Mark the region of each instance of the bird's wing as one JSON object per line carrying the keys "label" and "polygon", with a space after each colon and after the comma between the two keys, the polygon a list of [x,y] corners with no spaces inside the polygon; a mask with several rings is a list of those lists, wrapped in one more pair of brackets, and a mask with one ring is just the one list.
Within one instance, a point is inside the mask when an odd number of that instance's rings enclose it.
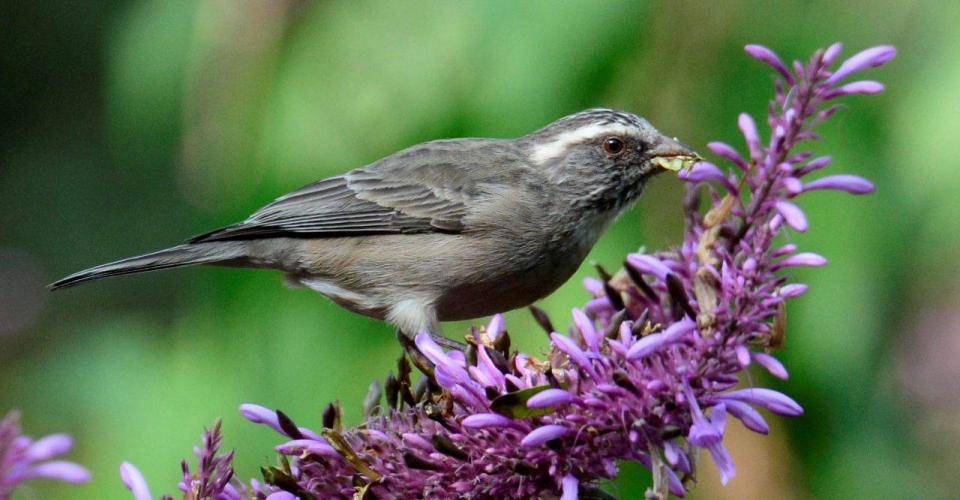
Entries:
{"label": "bird's wing", "polygon": [[286,236],[326,237],[435,232],[456,233],[464,230],[464,218],[467,214],[469,201],[477,192],[477,186],[456,162],[439,162],[450,159],[448,155],[439,155],[436,161],[415,161],[420,155],[401,154],[359,169],[313,183],[281,197],[256,212],[243,222],[195,237],[189,241],[195,242]]}

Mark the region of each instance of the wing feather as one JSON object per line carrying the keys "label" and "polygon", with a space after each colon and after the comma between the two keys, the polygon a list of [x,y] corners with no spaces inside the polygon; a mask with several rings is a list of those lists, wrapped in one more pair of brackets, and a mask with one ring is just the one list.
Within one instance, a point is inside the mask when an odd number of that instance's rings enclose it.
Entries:
{"label": "wing feather", "polygon": [[288,236],[324,237],[433,232],[457,233],[464,230],[470,199],[478,194],[479,189],[475,182],[452,157],[449,149],[439,156],[444,162],[421,161],[416,163],[409,162],[418,149],[429,150],[429,143],[345,174],[321,180],[284,195],[259,210],[242,222],[192,238],[191,242]]}

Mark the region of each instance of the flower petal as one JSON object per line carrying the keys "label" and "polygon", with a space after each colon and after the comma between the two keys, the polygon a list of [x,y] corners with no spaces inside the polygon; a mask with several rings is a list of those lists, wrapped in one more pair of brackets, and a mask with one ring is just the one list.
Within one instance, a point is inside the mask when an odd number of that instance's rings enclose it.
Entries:
{"label": "flower petal", "polygon": [[572,312],[574,323],[581,334],[588,348],[592,351],[597,352],[599,348],[599,337],[592,320],[581,310],[575,307]]}
{"label": "flower petal", "polygon": [[570,474],[567,474],[562,480],[562,495],[560,500],[578,500],[578,494],[579,482],[577,478]]}
{"label": "flower petal", "polygon": [[572,362],[581,368],[587,371],[596,379],[596,373],[583,350],[569,337],[553,332],[550,336],[558,350],[568,355]]}
{"label": "flower petal", "polygon": [[823,99],[831,99],[847,95],[858,94],[873,95],[881,93],[885,90],[885,86],[877,81],[865,80],[850,83],[823,93]]}
{"label": "flower petal", "polygon": [[751,158],[758,161],[762,156],[762,152],[760,140],[756,125],[752,117],[746,113],[740,113],[738,120],[738,124],[743,134],[749,149]]}
{"label": "flower petal", "polygon": [[715,164],[704,161],[700,161],[692,168],[688,170],[680,170],[679,177],[683,180],[694,183],[709,181],[716,182],[726,186],[730,185],[724,174]]}
{"label": "flower petal", "polygon": [[775,390],[764,388],[748,388],[724,393],[718,397],[710,398],[715,401],[728,400],[739,401],[764,407],[772,412],[783,416],[796,417],[803,414],[803,409],[797,402],[785,395]]}
{"label": "flower petal", "polygon": [[532,447],[539,446],[551,440],[573,434],[575,430],[559,425],[545,425],[535,429],[526,435],[521,441],[521,446]]}
{"label": "flower petal", "polygon": [[575,400],[575,396],[566,390],[561,389],[551,388],[538,393],[531,397],[527,402],[528,408],[544,408],[555,407],[569,404]]}
{"label": "flower petal", "polygon": [[628,349],[626,357],[630,360],[640,359],[647,356],[663,347],[666,343],[662,333],[652,333],[638,340]]}
{"label": "flower petal", "polygon": [[810,252],[804,252],[792,256],[772,266],[774,270],[789,267],[801,266],[814,267],[819,267],[827,264],[827,259],[818,254]]}
{"label": "flower petal", "polygon": [[744,171],[748,170],[749,166],[747,161],[743,158],[737,150],[727,143],[716,141],[708,143],[707,147],[715,154],[723,158],[725,158],[733,162]]}
{"label": "flower petal", "polygon": [[493,316],[490,321],[486,329],[486,333],[490,340],[496,340],[504,330],[504,320],[503,315],[498,313]]}
{"label": "flower petal", "polygon": [[324,441],[323,442],[309,439],[301,439],[297,440],[292,440],[275,447],[276,451],[282,454],[292,456],[298,455],[306,451],[315,455],[330,458],[339,458],[340,456],[335,449]]}
{"label": "flower petal", "polygon": [[420,352],[436,365],[436,372],[442,372],[449,377],[448,382],[444,387],[450,389],[453,384],[449,383],[451,379],[457,383],[465,385],[469,383],[470,379],[469,375],[462,364],[445,353],[441,347],[435,342],[430,334],[425,332],[420,332],[415,338],[415,343]]}
{"label": "flower petal", "polygon": [[697,325],[696,322],[685,316],[684,318],[672,324],[663,331],[664,343],[673,343],[679,341],[681,337],[696,329]]}
{"label": "flower petal", "polygon": [[786,223],[796,230],[804,233],[808,228],[808,223],[805,215],[800,207],[792,203],[781,200],[775,203],[775,208],[783,217]]}
{"label": "flower petal", "polygon": [[801,283],[792,283],[794,284],[789,284],[782,287],[779,292],[783,298],[794,298],[799,296],[805,293],[808,289],[808,285]]}
{"label": "flower petal", "polygon": [[41,461],[67,453],[73,447],[73,438],[66,434],[52,434],[44,437],[31,444],[25,453],[24,458],[26,461],[33,462]]}
{"label": "flower petal", "polygon": [[286,491],[280,491],[278,492],[272,493],[266,497],[266,500],[296,500],[299,498],[293,494]]}
{"label": "flower petal", "polygon": [[42,463],[33,467],[25,472],[22,477],[23,480],[40,477],[59,480],[71,483],[81,483],[89,481],[91,477],[90,472],[85,468],[75,463],[67,461],[51,461]]}
{"label": "flower petal", "polygon": [[747,45],[744,50],[752,57],[771,66],[783,76],[789,85],[793,85],[795,82],[794,76],[789,71],[777,54],[770,49],[760,45]]}
{"label": "flower petal", "polygon": [[595,297],[600,297],[605,296],[605,289],[603,281],[594,277],[585,277],[582,282],[584,287],[589,293]]}
{"label": "flower petal", "polygon": [[642,273],[653,275],[658,279],[665,282],[667,276],[671,271],[661,260],[653,256],[637,253],[632,253],[627,256],[627,263]]}
{"label": "flower petal", "polygon": [[465,417],[461,423],[464,427],[480,429],[495,427],[513,427],[516,423],[511,419],[502,415],[494,413],[479,413]]}
{"label": "flower petal", "polygon": [[766,353],[754,352],[752,355],[754,360],[760,365],[767,369],[770,374],[783,380],[788,380],[789,375],[784,365],[774,357]]}
{"label": "flower petal", "polygon": [[837,42],[828,47],[824,53],[822,60],[824,64],[828,66],[834,62],[841,52],[843,47],[841,43]]}
{"label": "flower petal", "polygon": [[120,470],[121,479],[125,486],[133,493],[135,500],[153,500],[147,484],[141,472],[135,466],[125,461],[121,463]]}
{"label": "flower petal", "polygon": [[742,422],[744,426],[753,431],[765,435],[769,433],[769,426],[761,414],[748,404],[738,401],[726,400],[724,403],[728,412]]}
{"label": "flower petal", "polygon": [[867,194],[873,192],[875,188],[874,184],[864,178],[854,175],[844,174],[827,176],[803,185],[803,191],[811,191],[819,189],[837,190],[844,191],[853,194]]}
{"label": "flower petal", "polygon": [[242,404],[239,409],[240,413],[248,420],[254,423],[263,424],[270,427],[280,434],[287,435],[280,426],[276,412],[260,405],[252,404]]}
{"label": "flower petal", "polygon": [[879,46],[866,49],[856,54],[842,63],[838,70],[831,75],[826,81],[827,84],[831,85],[846,77],[853,73],[861,71],[869,67],[876,67],[881,65],[893,58],[896,54],[896,49],[892,46]]}

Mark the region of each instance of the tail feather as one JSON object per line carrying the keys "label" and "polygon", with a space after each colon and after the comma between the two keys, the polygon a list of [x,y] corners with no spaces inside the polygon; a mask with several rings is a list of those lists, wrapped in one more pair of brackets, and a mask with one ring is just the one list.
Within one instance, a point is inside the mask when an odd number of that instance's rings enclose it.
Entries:
{"label": "tail feather", "polygon": [[207,264],[213,264],[242,258],[242,248],[238,245],[227,245],[219,244],[186,244],[93,267],[73,274],[53,283],[47,286],[51,290],[61,289],[104,278],[185,266]]}

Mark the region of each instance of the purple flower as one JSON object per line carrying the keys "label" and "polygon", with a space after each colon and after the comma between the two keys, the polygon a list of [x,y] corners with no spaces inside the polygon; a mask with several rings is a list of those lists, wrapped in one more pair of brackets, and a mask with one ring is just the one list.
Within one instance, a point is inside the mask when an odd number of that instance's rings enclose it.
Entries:
{"label": "purple flower", "polygon": [[528,400],[527,406],[531,408],[547,408],[565,405],[573,402],[575,398],[570,392],[560,389],[548,389],[535,395]]}
{"label": "purple flower", "polygon": [[15,489],[25,481],[36,478],[56,479],[70,483],[84,483],[90,480],[90,473],[83,467],[73,462],[56,460],[47,461],[68,453],[73,445],[73,439],[65,434],[50,435],[35,441],[22,433],[20,425],[20,414],[16,411],[11,411],[0,423],[0,500],[7,500],[12,496]]}
{"label": "purple flower", "polygon": [[521,441],[521,446],[530,446],[528,447],[540,446],[548,441],[566,436],[575,432],[571,429],[558,425],[545,425],[535,429],[526,435]]}
{"label": "purple flower", "polygon": [[775,207],[786,223],[796,230],[804,233],[808,228],[808,223],[804,212],[796,205],[787,201],[782,200],[775,203]]}
{"label": "purple flower", "polygon": [[891,46],[878,46],[863,51],[853,56],[849,59],[843,62],[838,70],[825,80],[826,85],[832,85],[853,73],[861,71],[870,67],[876,67],[884,64],[894,57],[896,53],[896,49]]}
{"label": "purple flower", "polygon": [[747,45],[745,49],[748,54],[757,59],[768,64],[780,73],[786,79],[787,83],[792,85],[794,82],[794,76],[786,67],[781,60],[772,50],[760,45]]}
{"label": "purple flower", "polygon": [[120,468],[121,479],[125,486],[133,493],[135,500],[153,500],[145,479],[140,471],[134,466],[128,462],[122,462]]}
{"label": "purple flower", "polygon": [[704,415],[691,394],[690,401],[693,414],[693,423],[687,436],[688,441],[695,446],[708,449],[720,472],[721,482],[725,485],[736,474],[732,459],[722,441],[726,423],[726,407],[723,403],[715,406],[710,420]]}
{"label": "purple flower", "polygon": [[803,186],[803,191],[810,191],[819,189],[836,190],[845,191],[852,194],[866,194],[874,191],[875,187],[872,183],[858,176],[845,174],[822,177]]}
{"label": "purple flower", "polygon": [[[181,463],[183,477],[178,487],[184,494],[183,498],[191,500],[254,500],[296,498],[288,496],[273,496],[279,493],[290,494],[270,485],[263,485],[253,480],[249,489],[236,477],[232,467],[233,451],[222,454],[218,453],[222,439],[220,420],[216,420],[212,427],[204,430],[201,446],[194,448],[199,463],[196,472],[192,472],[186,460]],[[144,476],[135,466],[128,462],[123,462],[119,469],[122,482],[132,493],[135,500],[152,500],[152,496]],[[250,414],[259,413],[259,407],[250,406],[244,409]],[[171,495],[163,495],[160,500],[174,500]]]}

